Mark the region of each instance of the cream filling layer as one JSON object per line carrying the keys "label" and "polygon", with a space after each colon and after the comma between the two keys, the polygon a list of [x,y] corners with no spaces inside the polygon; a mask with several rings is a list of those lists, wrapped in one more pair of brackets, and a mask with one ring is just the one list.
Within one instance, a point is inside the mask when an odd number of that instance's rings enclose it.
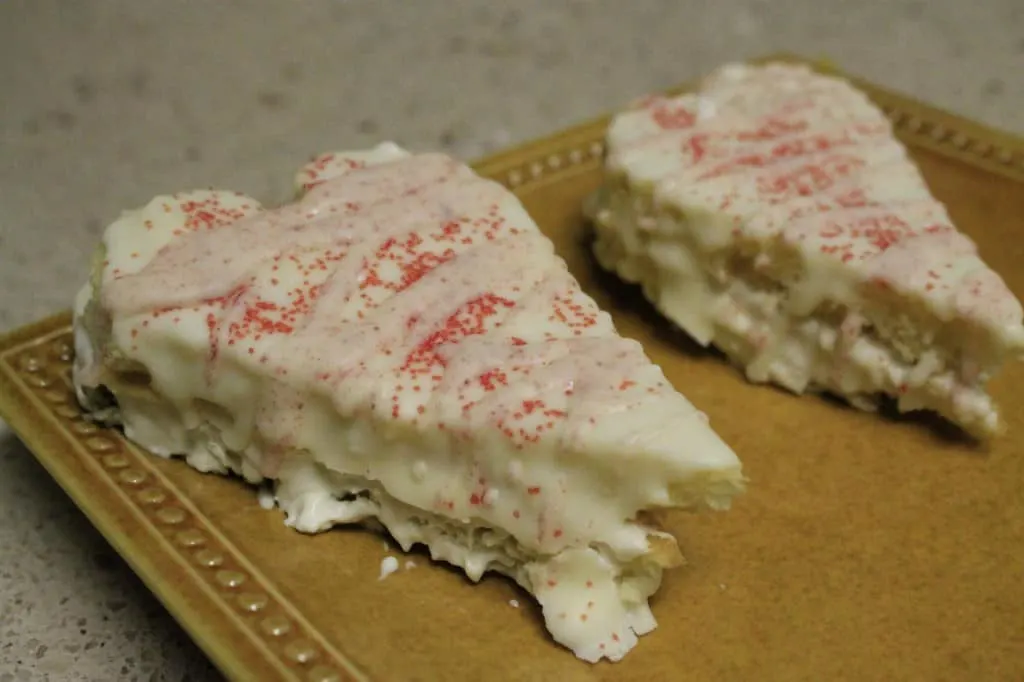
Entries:
{"label": "cream filling layer", "polygon": [[746,266],[736,267],[726,244],[716,244],[716,250],[703,251],[694,235],[730,234],[729,227],[717,224],[714,214],[680,219],[653,208],[653,204],[618,187],[603,190],[591,198],[587,209],[595,226],[594,254],[602,267],[639,286],[658,310],[702,345],[715,345],[743,369],[752,383],[775,383],[795,393],[822,391],[838,394],[860,409],[874,409],[881,394],[895,397],[900,411],[935,410],[976,434],[991,434],[1000,428],[998,412],[983,386],[991,371],[976,360],[919,338],[910,350],[887,336],[892,324],[873,324],[874,311],[840,278],[816,288],[811,297],[822,302],[813,306],[802,305],[800,295],[756,270],[756,259],[746,259]]}
{"label": "cream filling layer", "polygon": [[[377,480],[329,470],[304,451],[285,455],[273,477],[275,503],[285,512],[287,525],[302,533],[319,533],[341,524],[360,524],[387,531],[406,552],[420,543],[428,548],[431,558],[461,567],[472,581],[479,581],[488,570],[509,576],[538,599],[546,626],[553,638],[585,661],[620,660],[638,642],[638,637],[657,628],[647,600],[660,586],[663,568],[646,550],[648,530],[634,524],[622,524],[616,548],[600,541],[546,555],[522,546],[511,535],[472,518],[457,520],[411,506],[390,495]],[[263,464],[255,451],[235,452],[225,447],[218,428],[204,419],[191,428],[184,427],[174,407],[156,398],[120,394],[118,410],[106,413],[122,425],[128,438],[161,457],[182,454],[189,465],[202,472],[239,475],[251,483],[263,482]]]}

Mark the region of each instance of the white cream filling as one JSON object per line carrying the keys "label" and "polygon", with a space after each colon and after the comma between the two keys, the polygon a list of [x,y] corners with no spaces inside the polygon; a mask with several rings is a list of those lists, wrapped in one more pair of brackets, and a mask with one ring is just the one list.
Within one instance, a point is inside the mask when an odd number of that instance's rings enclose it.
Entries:
{"label": "white cream filling", "polygon": [[[487,570],[507,575],[536,597],[552,637],[585,661],[620,660],[637,642],[637,637],[653,630],[657,624],[646,601],[660,586],[662,569],[643,552],[624,560],[606,544],[570,548],[553,555],[541,555],[524,548],[507,533],[468,519],[461,522],[408,505],[388,494],[379,483],[361,476],[333,473],[302,452],[285,458],[273,483],[273,499],[286,515],[285,524],[302,533],[319,533],[341,524],[361,524],[386,530],[406,552],[419,543],[428,547],[432,559],[449,563],[462,568],[471,581],[479,581]],[[198,471],[240,475],[253,484],[262,481],[257,463],[251,454],[232,453],[224,447],[217,428],[206,421],[192,430],[184,429],[170,404],[122,397],[120,417],[127,436],[150,451],[163,456],[184,453],[185,460]],[[628,536],[637,534],[623,528]]]}
{"label": "white cream filling", "polygon": [[662,569],[642,556],[624,563],[608,547],[600,544],[563,550],[554,555],[539,555],[521,546],[507,533],[469,520],[460,522],[409,506],[388,495],[378,483],[360,477],[333,473],[304,456],[289,458],[283,466],[275,489],[278,504],[287,516],[286,524],[302,532],[318,533],[339,524],[364,523],[374,528],[379,522],[406,552],[417,544],[428,547],[432,559],[460,566],[474,583],[490,570],[509,576],[539,600],[547,626],[556,641],[573,650],[581,659],[592,662],[605,658],[618,660],[637,643],[637,637],[657,627],[646,600],[660,585]]}
{"label": "white cream filling", "polygon": [[983,385],[987,372],[979,372],[977,383],[963,381],[963,368],[955,366],[940,349],[927,351],[913,361],[907,361],[881,338],[861,332],[867,321],[857,309],[857,297],[837,279],[833,294],[852,310],[841,324],[811,314],[795,316],[790,309],[792,292],[767,288],[751,279],[713,267],[724,260],[720,254],[703,253],[686,234],[729,234],[729,229],[716,224],[714,215],[691,217],[684,223],[650,208],[650,203],[616,188],[589,200],[596,232],[594,251],[599,264],[628,281],[640,284],[646,296],[660,311],[702,345],[715,345],[744,370],[750,382],[773,382],[793,392],[826,391],[845,397],[851,404],[862,409],[875,409],[880,393],[895,397],[900,411],[927,409],[942,413],[973,432],[990,433],[998,428],[999,416]]}

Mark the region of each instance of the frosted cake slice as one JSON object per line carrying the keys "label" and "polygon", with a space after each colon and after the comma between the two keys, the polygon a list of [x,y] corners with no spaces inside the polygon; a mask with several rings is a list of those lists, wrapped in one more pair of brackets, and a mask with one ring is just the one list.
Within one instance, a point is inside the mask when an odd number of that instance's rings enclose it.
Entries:
{"label": "frosted cake slice", "polygon": [[672,98],[652,97],[615,117],[607,134],[606,180],[586,206],[596,229],[595,252],[601,266],[640,286],[659,311],[703,345],[716,345],[755,382],[772,382],[797,393],[817,389],[837,394],[862,409],[874,409],[880,396],[892,396],[901,410],[934,410],[976,436],[988,437],[1000,430],[999,414],[984,385],[1006,360],[1020,357],[1024,340],[1021,305],[998,276],[980,259],[973,241],[958,231],[895,136],[885,115],[849,83],[800,66],[777,63],[760,66],[726,65],[704,80],[696,93]]}
{"label": "frosted cake slice", "polygon": [[236,192],[198,191],[158,197],[143,208],[126,213],[107,229],[89,282],[76,300],[74,381],[81,403],[99,418],[121,424],[129,438],[159,456],[183,455],[199,471],[239,474],[252,483],[269,480],[291,527],[311,533],[349,522],[383,526],[405,549],[422,542],[434,558],[460,566],[474,582],[488,569],[509,575],[537,598],[552,637],[584,660],[619,659],[656,625],[647,601],[659,586],[663,570],[681,562],[676,540],[650,521],[647,511],[668,507],[726,507],[743,486],[740,462],[689,401],[676,391],[636,342],[618,336],[608,315],[585,295],[513,194],[442,154],[413,155],[387,143],[369,151],[322,155],[298,174],[298,200],[273,211]]}

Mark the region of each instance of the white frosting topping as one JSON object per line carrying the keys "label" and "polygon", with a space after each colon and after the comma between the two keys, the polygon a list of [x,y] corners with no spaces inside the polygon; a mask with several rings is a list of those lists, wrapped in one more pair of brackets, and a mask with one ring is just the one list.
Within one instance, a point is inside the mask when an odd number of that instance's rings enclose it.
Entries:
{"label": "white frosting topping", "polygon": [[[127,434],[156,453],[183,454],[201,471],[234,471],[253,481],[277,478],[276,498],[291,526],[306,533],[378,517],[403,546],[425,541],[434,556],[461,565],[474,580],[488,568],[508,573],[538,596],[555,639],[588,660],[620,657],[655,623],[645,602],[676,550],[670,539],[632,521],[642,509],[680,504],[722,506],[742,487],[739,461],[690,403],[673,388],[636,342],[619,337],[606,313],[584,294],[513,194],[445,155],[412,155],[387,143],[367,152],[324,154],[299,173],[300,201],[271,211],[236,193],[204,191],[158,198],[109,227],[98,293],[80,305],[78,329],[85,329],[90,304],[110,324],[109,343],[87,342],[146,368],[155,400],[115,388]],[[437,530],[442,527],[497,529],[517,549],[476,548]],[[670,543],[669,557],[654,561],[651,537]],[[80,383],[93,372],[84,367],[75,375]]]}

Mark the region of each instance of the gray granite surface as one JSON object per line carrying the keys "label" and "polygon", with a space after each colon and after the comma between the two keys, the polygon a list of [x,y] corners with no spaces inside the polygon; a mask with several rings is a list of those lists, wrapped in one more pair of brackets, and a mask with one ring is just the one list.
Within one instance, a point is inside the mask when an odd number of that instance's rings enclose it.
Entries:
{"label": "gray granite surface", "polygon": [[[311,153],[329,148],[359,147],[387,137],[417,149],[438,148],[471,158],[604,112],[643,92],[692,78],[721,62],[783,49],[830,57],[856,73],[996,126],[1024,134],[1024,3],[1019,0],[863,0],[855,4],[814,0],[633,1],[251,0],[3,0],[0,11],[0,331],[66,307],[87,269],[88,252],[120,208],[138,205],[156,193],[206,185],[227,186],[270,201],[285,197],[292,171]],[[214,680],[217,674],[199,651],[15,438],[0,426],[0,680]]]}

